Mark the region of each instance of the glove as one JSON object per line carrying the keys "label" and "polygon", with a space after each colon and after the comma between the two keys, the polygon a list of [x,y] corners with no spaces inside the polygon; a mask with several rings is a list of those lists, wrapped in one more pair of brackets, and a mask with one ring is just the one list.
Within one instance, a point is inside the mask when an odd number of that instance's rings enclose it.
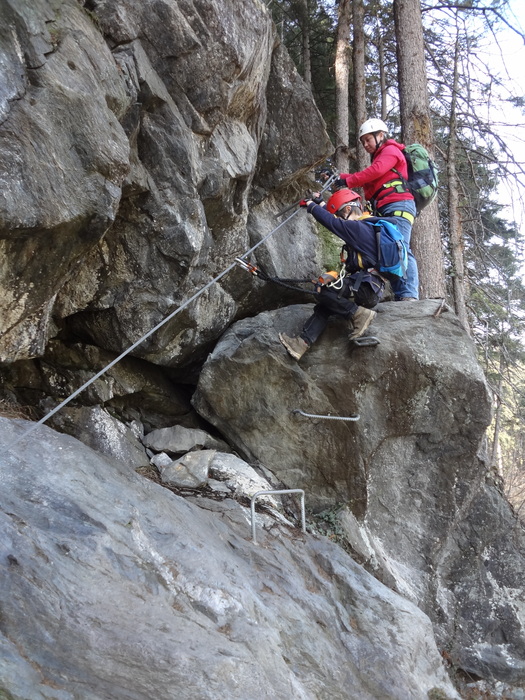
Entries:
{"label": "glove", "polygon": [[310,204],[312,200],[308,200],[304,199],[300,201],[299,204],[300,207],[307,207],[309,203]]}
{"label": "glove", "polygon": [[323,198],[318,193],[314,193],[318,196],[313,196],[311,201],[319,205],[325,206],[325,202]]}
{"label": "glove", "polygon": [[338,178],[334,183],[334,187],[341,188],[347,188],[348,186],[346,178]]}

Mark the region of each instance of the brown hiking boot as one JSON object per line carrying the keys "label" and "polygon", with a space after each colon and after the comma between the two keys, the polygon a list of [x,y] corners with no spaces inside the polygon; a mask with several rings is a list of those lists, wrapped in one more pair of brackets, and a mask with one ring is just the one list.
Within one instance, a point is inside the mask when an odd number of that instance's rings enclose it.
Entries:
{"label": "brown hiking boot", "polygon": [[351,320],[353,324],[354,329],[350,336],[350,340],[361,337],[376,316],[376,312],[370,309],[360,306],[354,314]]}
{"label": "brown hiking boot", "polygon": [[309,346],[302,338],[298,337],[290,337],[284,334],[285,333],[280,333],[279,336],[280,341],[285,348],[292,357],[297,360],[301,359],[301,358],[309,348]]}

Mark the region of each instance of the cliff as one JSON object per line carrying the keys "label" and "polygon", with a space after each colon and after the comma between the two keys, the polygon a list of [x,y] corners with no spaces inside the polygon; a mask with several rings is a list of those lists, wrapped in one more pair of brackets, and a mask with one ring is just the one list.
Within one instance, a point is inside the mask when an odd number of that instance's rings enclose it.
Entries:
{"label": "cliff", "polygon": [[[0,515],[1,519],[0,694],[10,698],[323,698],[455,698],[463,679],[520,686],[524,681],[524,532],[485,462],[484,435],[490,420],[490,397],[471,342],[452,313],[435,300],[406,304],[382,303],[371,330],[380,340],[378,347],[352,348],[344,324],[335,321],[300,363],[293,362],[278,341],[278,332],[295,333],[311,310],[308,296],[258,280],[233,264],[236,257],[254,248],[249,258],[280,277],[312,278],[326,262],[322,239],[301,210],[284,225],[276,213],[302,196],[314,169],[332,150],[321,116],[280,41],[265,3],[187,0],[0,0],[0,177],[0,409]],[[252,542],[250,500],[258,489],[305,491],[306,533],[296,497],[266,495],[256,508],[257,543]],[[88,386],[41,425],[35,424],[88,382]]]}

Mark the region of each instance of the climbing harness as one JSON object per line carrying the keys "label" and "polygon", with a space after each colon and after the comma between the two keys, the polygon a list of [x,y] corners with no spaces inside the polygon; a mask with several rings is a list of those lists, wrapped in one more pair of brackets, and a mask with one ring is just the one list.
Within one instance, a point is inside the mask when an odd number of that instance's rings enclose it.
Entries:
{"label": "climbing harness", "polygon": [[[236,259],[226,268],[161,321],[92,377],[38,421],[34,423],[17,438],[3,448],[9,451],[55,414],[130,353],[200,296],[237,266],[240,262],[249,266],[245,259],[271,236],[288,223],[301,209],[297,209],[242,255]],[[320,193],[324,192],[333,182],[335,175],[326,182]]]}
{"label": "climbing harness", "polygon": [[404,211],[398,210],[400,211],[394,211],[388,214],[388,216],[399,217],[407,219],[412,225],[414,222],[415,218],[410,212]]}
{"label": "climbing harness", "polygon": [[[237,264],[250,273],[266,282],[271,282],[292,290],[301,292],[317,296],[323,286],[329,287],[338,290],[343,288],[347,274],[343,266],[339,272],[335,271],[331,271],[323,273],[316,279],[293,279],[274,277],[270,276],[261,268],[240,258],[236,258]],[[314,291],[297,286],[300,284],[313,284],[315,287]]]}
{"label": "climbing harness", "polygon": [[[237,264],[247,271],[265,281],[269,281],[290,289],[308,294],[312,294],[318,296],[323,286],[328,287],[339,291],[339,297],[342,296],[347,287],[349,291],[349,298],[352,298],[359,288],[363,274],[365,274],[366,270],[362,270],[356,275],[353,273],[356,279],[352,279],[352,275],[348,274],[344,266],[344,259],[340,272],[332,271],[324,273],[316,280],[293,280],[271,277],[262,270],[253,264],[236,257]],[[359,347],[377,346],[380,342],[378,338],[374,336],[362,336],[351,340],[352,345]],[[300,283],[311,283],[315,285],[315,290],[307,290],[296,285]],[[376,271],[371,269],[367,271],[380,277],[382,277]]]}

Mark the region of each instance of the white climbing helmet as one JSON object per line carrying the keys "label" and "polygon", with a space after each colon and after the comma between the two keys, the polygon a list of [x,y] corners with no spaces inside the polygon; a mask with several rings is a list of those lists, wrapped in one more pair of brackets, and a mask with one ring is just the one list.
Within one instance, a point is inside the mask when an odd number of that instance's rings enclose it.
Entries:
{"label": "white climbing helmet", "polygon": [[385,122],[376,118],[372,118],[367,120],[360,126],[359,131],[358,138],[360,138],[364,135],[381,131],[388,135],[388,128]]}

